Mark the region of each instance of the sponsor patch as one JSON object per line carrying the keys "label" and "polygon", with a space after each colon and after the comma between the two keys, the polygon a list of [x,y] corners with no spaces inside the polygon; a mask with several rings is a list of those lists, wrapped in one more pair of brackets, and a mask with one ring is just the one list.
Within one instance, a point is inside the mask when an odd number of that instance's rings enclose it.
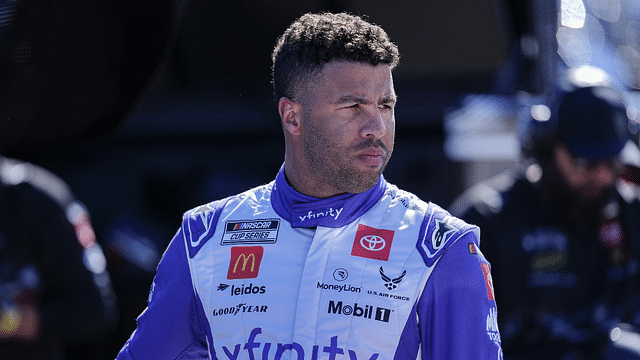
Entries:
{"label": "sponsor patch", "polygon": [[[448,215],[448,213],[442,214],[439,212],[435,214],[426,214],[420,229],[419,242],[417,247],[423,257],[427,266],[433,266],[443,252],[454,243],[462,234],[457,234],[465,225],[463,221],[452,216]],[[438,216],[444,216],[441,218]]]}
{"label": "sponsor patch", "polygon": [[401,274],[401,275],[395,278],[392,278],[384,273],[383,267],[381,266],[379,270],[379,272],[386,288],[389,290],[392,290],[397,288],[397,284],[399,284],[407,273],[405,269]]}
{"label": "sponsor patch", "polygon": [[380,307],[375,307],[371,305],[359,305],[357,302],[353,305],[344,305],[342,301],[335,302],[330,299],[328,307],[328,314],[339,314],[367,319],[371,319],[388,323],[390,319],[390,316],[393,310]]}
{"label": "sponsor patch", "polygon": [[491,273],[491,267],[489,264],[485,263],[480,263],[483,273],[489,301],[490,300],[495,300],[494,289]]}
{"label": "sponsor patch", "polygon": [[392,242],[394,235],[394,231],[390,230],[378,229],[361,224],[359,223],[353,245],[351,255],[365,258],[388,261]]}
{"label": "sponsor patch", "polygon": [[495,307],[490,309],[490,311],[486,319],[486,328],[487,334],[491,340],[497,343],[501,343],[501,339],[498,327],[497,309]]}
{"label": "sponsor patch", "polygon": [[247,313],[263,313],[267,312],[268,306],[266,305],[249,305],[245,303],[241,303],[237,305],[229,307],[221,308],[217,308],[212,311],[212,316],[231,315],[237,315],[238,313],[242,314]]}
{"label": "sponsor patch", "polygon": [[345,281],[348,277],[348,272],[346,269],[342,268],[337,268],[333,273],[333,278],[337,281]]}
{"label": "sponsor patch", "polygon": [[443,220],[437,219],[435,221],[435,228],[432,234],[431,242],[432,248],[436,251],[442,249],[447,241],[449,236],[458,230],[449,223],[454,220],[452,217],[447,217]]}
{"label": "sponsor patch", "polygon": [[470,243],[468,244],[469,252],[470,254],[477,255],[478,253],[476,247],[474,243]]}
{"label": "sponsor patch", "polygon": [[231,247],[231,257],[227,277],[227,279],[248,279],[257,278],[264,250],[262,246],[249,246],[245,247]]}
{"label": "sponsor patch", "polygon": [[272,244],[276,242],[279,228],[280,220],[278,219],[266,219],[262,220],[229,221],[225,222],[225,229],[221,243],[221,245],[250,244]]}
{"label": "sponsor patch", "polygon": [[217,291],[223,291],[230,287],[229,286],[228,284],[220,283],[217,287]]}

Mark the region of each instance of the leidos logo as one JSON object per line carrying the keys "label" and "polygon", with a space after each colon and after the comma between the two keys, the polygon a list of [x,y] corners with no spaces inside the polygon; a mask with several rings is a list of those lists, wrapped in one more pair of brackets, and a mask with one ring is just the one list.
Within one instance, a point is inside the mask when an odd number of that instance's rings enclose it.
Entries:
{"label": "leidos logo", "polygon": [[351,255],[372,259],[387,261],[389,257],[391,245],[394,235],[394,231],[390,230],[378,229],[364,225],[359,224],[353,245]]}
{"label": "leidos logo", "polygon": [[227,275],[227,279],[246,279],[257,278],[264,250],[262,246],[250,246],[246,247],[231,247],[231,258]]}

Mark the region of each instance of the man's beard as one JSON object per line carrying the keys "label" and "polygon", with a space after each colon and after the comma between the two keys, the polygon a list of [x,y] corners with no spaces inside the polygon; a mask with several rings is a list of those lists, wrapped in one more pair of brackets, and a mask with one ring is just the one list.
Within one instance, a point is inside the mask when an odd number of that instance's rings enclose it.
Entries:
{"label": "man's beard", "polygon": [[[365,140],[354,147],[347,149],[340,149],[328,139],[322,136],[318,132],[314,132],[314,136],[306,141],[304,145],[304,150],[310,162],[310,166],[313,176],[317,176],[327,183],[333,188],[344,193],[361,193],[366,191],[376,184],[383,172],[390,157],[392,149],[388,149],[382,141],[373,139]],[[366,172],[358,171],[351,162],[350,154],[372,147],[383,148],[387,154],[385,161],[377,172]]]}
{"label": "man's beard", "polygon": [[571,228],[582,226],[599,224],[603,217],[603,209],[611,200],[614,196],[615,192],[615,185],[604,189],[596,196],[585,197],[579,190],[569,187],[558,171],[553,166],[549,166],[545,169],[544,182],[544,187],[554,215],[563,224]]}

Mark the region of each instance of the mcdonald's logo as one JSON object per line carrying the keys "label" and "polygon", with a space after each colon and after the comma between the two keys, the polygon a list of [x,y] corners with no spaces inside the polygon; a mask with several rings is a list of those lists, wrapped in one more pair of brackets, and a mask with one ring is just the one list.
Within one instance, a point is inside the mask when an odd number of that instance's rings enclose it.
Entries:
{"label": "mcdonald's logo", "polygon": [[264,249],[260,246],[249,246],[245,247],[231,247],[231,258],[227,275],[227,279],[248,279],[257,278]]}

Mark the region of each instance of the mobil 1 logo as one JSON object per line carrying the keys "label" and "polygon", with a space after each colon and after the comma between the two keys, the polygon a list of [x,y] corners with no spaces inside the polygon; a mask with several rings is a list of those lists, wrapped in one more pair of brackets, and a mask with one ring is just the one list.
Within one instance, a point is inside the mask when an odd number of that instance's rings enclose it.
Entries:
{"label": "mobil 1 logo", "polygon": [[341,301],[337,301],[330,300],[328,306],[328,314],[338,314],[368,319],[375,319],[375,320],[388,323],[390,319],[390,316],[393,310],[380,307],[375,307],[371,305],[360,305],[356,303],[352,305],[345,304]]}

